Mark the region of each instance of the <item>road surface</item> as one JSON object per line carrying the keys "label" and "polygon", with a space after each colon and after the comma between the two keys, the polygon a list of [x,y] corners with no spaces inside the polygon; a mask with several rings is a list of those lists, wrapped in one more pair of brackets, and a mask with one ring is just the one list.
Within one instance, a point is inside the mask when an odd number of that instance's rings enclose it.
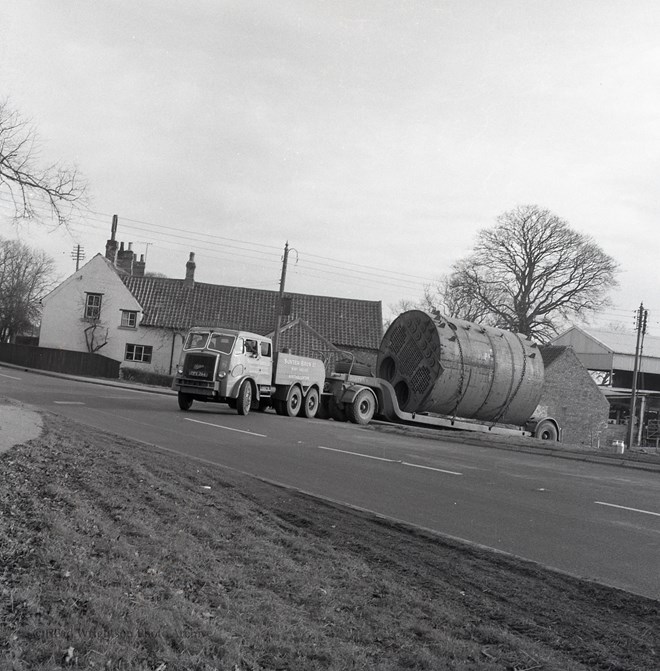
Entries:
{"label": "road surface", "polygon": [[0,394],[68,417],[82,423],[300,489],[313,494],[534,561],[556,569],[660,600],[660,473],[498,449],[399,435],[337,422],[283,417],[270,413],[252,413],[243,418],[226,406],[194,403],[191,412],[179,412],[175,396],[86,383],[0,367]]}

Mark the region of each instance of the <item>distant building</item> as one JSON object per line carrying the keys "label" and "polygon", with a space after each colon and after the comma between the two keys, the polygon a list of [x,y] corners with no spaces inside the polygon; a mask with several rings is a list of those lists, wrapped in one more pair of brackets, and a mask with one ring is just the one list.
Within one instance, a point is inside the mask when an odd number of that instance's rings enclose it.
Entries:
{"label": "distant building", "polygon": [[[637,337],[636,333],[624,333],[574,326],[555,338],[552,344],[570,347],[583,365],[590,373],[609,403],[609,435],[625,440],[629,421]],[[637,382],[638,397],[637,416],[642,416],[642,422],[636,425],[636,443],[654,445],[660,442],[659,422],[660,408],[660,337],[645,334],[643,342],[643,348],[639,362],[639,370]]]}
{"label": "distant building", "polygon": [[571,348],[562,346],[542,346],[540,349],[545,368],[545,379],[542,396],[539,405],[544,408],[544,414],[554,417],[562,428],[562,442],[569,444],[578,444],[593,447],[604,447],[611,442],[608,431],[609,404],[596,383]]}
{"label": "distant building", "polygon": [[374,364],[382,335],[382,302],[292,293],[287,293],[282,306],[278,292],[265,290],[200,283],[194,280],[195,267],[194,254],[189,255],[184,280],[146,276],[144,259],[137,260],[130,245],[117,247],[114,236],[107,243],[105,257],[99,253],[44,298],[39,346],[97,353],[121,362],[121,367],[171,375],[179,357],[186,330],[193,325],[244,329],[272,337],[278,309],[283,313],[279,345],[303,355],[316,356],[330,352],[334,359],[341,358],[343,351],[351,352],[359,361]]}

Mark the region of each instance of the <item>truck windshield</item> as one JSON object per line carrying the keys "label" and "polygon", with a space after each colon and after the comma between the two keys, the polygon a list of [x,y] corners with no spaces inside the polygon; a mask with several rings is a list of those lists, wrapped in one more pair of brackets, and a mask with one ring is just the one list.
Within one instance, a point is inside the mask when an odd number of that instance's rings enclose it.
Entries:
{"label": "truck windshield", "polygon": [[204,348],[209,336],[209,332],[196,332],[194,333],[190,333],[187,338],[184,347],[184,349],[188,350],[193,349],[200,349]]}
{"label": "truck windshield", "polygon": [[218,351],[225,354],[230,354],[232,350],[235,339],[235,337],[231,335],[217,333],[213,333],[209,342],[208,347],[210,349]]}

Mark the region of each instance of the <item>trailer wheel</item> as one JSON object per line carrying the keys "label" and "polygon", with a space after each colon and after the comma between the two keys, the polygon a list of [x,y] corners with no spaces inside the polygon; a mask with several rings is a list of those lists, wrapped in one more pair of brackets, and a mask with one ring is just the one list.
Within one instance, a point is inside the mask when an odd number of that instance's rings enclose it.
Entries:
{"label": "trailer wheel", "polygon": [[178,403],[179,407],[182,411],[186,411],[190,409],[193,402],[193,398],[189,395],[178,391]]}
{"label": "trailer wheel", "polygon": [[546,420],[542,420],[537,426],[535,432],[535,438],[542,440],[553,441],[557,442],[558,438],[558,432],[557,428],[553,422]]}
{"label": "trailer wheel", "polygon": [[303,406],[302,411],[305,417],[310,419],[315,417],[317,413],[319,405],[319,394],[317,389],[311,387],[308,391],[305,397]]}
{"label": "trailer wheel", "polygon": [[362,389],[357,393],[352,402],[345,405],[345,410],[347,418],[354,423],[364,425],[369,423],[375,414],[376,404],[374,396],[368,389]]}
{"label": "trailer wheel", "polygon": [[251,383],[247,380],[245,380],[240,387],[236,408],[239,415],[248,415],[250,411],[252,402],[252,388]]}
{"label": "trailer wheel", "polygon": [[295,385],[290,390],[286,402],[286,414],[291,417],[297,416],[301,409],[302,401],[302,392],[299,386]]}

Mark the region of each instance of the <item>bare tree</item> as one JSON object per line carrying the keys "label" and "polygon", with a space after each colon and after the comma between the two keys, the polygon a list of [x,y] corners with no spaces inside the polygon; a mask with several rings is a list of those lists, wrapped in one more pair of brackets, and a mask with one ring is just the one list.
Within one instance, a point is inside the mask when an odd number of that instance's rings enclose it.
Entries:
{"label": "bare tree", "polygon": [[54,261],[43,252],[33,250],[19,241],[0,239],[0,342],[11,342],[16,336],[33,330],[38,323],[41,312],[41,299],[54,285]]}
{"label": "bare tree", "polygon": [[57,223],[66,225],[73,211],[85,202],[86,185],[75,167],[71,168],[58,163],[42,166],[38,165],[38,145],[36,132],[31,124],[10,107],[8,101],[0,101],[0,194],[6,193],[14,209],[13,218],[15,222],[25,219],[40,219],[39,211],[47,211],[56,219]]}
{"label": "bare tree", "polygon": [[499,216],[496,227],[479,232],[473,253],[455,264],[446,284],[440,293],[452,316],[479,321],[524,334],[542,342],[549,340],[568,319],[584,320],[608,304],[608,293],[616,284],[617,263],[590,238],[571,229],[567,222],[550,212],[535,205],[519,206]]}

